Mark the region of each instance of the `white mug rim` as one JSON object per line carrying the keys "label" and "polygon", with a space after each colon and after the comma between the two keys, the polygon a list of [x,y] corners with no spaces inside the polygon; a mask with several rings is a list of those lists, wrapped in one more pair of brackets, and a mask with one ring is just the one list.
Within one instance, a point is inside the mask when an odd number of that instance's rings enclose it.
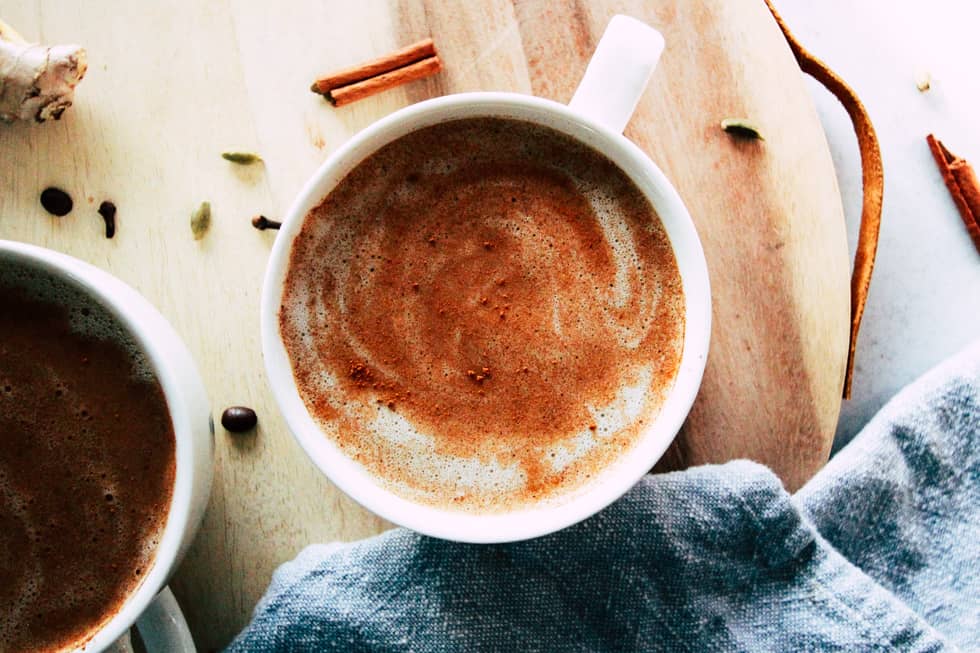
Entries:
{"label": "white mug rim", "polygon": [[[707,357],[711,313],[710,290],[703,251],[690,216],[673,186],[645,153],[623,136],[557,102],[527,95],[499,92],[478,92],[447,95],[411,105],[384,117],[359,132],[326,159],[301,190],[284,217],[269,258],[262,291],[260,314],[262,349],[269,385],[291,432],[312,461],[339,489],[373,513],[423,534],[449,540],[474,543],[494,543],[529,539],[551,533],[586,519],[622,496],[648,472],[675,438],[697,394]],[[466,513],[410,501],[386,488],[339,449],[319,427],[299,395],[289,359],[279,332],[279,311],[289,253],[304,218],[350,169],[386,143],[426,125],[417,125],[398,133],[403,124],[453,110],[478,111],[473,115],[490,115],[506,109],[556,118],[577,126],[581,133],[564,132],[610,158],[622,168],[618,159],[629,158],[639,171],[624,170],[634,181],[641,172],[648,184],[640,186],[664,222],[672,222],[671,243],[682,271],[685,294],[685,327],[684,348],[678,373],[657,418],[638,438],[631,451],[603,470],[604,482],[592,481],[580,492],[571,493],[575,498],[552,505],[545,503],[499,513]],[[396,133],[362,153],[365,145],[390,133]],[[614,468],[623,474],[610,479],[606,472]],[[545,118],[535,121],[558,129]],[[679,251],[675,238],[682,237],[683,250]],[[451,121],[451,116],[425,124]],[[326,185],[332,175],[338,179]],[[620,464],[631,458],[634,464]],[[658,194],[651,197],[650,187]]]}
{"label": "white mug rim", "polygon": [[186,531],[198,525],[190,523],[194,494],[195,456],[193,415],[183,399],[179,376],[154,340],[140,328],[127,303],[113,293],[107,279],[135,293],[131,288],[108,273],[76,258],[43,247],[0,239],[0,257],[9,257],[58,278],[98,302],[135,342],[146,357],[164,393],[175,436],[175,467],[173,491],[163,532],[150,565],[136,589],[127,596],[118,610],[73,650],[81,652],[100,651],[108,647],[131,628],[166,584],[179,559]]}

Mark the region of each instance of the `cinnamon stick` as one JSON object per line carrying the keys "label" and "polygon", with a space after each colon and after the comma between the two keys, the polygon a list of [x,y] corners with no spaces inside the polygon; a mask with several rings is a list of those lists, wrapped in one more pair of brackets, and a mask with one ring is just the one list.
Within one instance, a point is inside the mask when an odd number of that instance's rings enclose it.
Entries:
{"label": "cinnamon stick", "polygon": [[439,72],[442,67],[441,61],[437,55],[433,40],[428,38],[374,60],[341,70],[316,80],[311,87],[311,91],[323,95],[335,106],[341,106],[411,81]]}
{"label": "cinnamon stick", "polygon": [[980,253],[980,183],[971,165],[965,160],[950,152],[932,133],[925,137],[946,185],[971,237],[976,248]]}
{"label": "cinnamon stick", "polygon": [[330,90],[325,95],[326,99],[333,105],[339,107],[382,92],[409,82],[436,74],[442,69],[442,63],[438,56],[433,56],[398,69],[351,84]]}

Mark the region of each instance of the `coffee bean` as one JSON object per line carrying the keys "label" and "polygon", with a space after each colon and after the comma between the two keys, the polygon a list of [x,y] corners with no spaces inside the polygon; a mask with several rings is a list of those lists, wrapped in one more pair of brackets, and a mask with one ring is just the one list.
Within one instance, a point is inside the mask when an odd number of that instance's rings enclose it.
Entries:
{"label": "coffee bean", "polygon": [[41,192],[40,201],[45,210],[55,216],[62,217],[68,214],[73,209],[73,200],[66,192],[60,189],[52,187],[48,187]]}
{"label": "coffee bean", "polygon": [[221,423],[224,428],[231,432],[239,433],[248,431],[256,427],[257,423],[257,416],[254,410],[243,406],[233,406],[224,410],[221,419]]}

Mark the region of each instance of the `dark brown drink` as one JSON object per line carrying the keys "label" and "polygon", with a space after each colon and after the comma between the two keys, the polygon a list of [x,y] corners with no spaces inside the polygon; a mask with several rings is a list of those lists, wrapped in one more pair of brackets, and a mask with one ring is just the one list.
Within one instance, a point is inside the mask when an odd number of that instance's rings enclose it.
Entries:
{"label": "dark brown drink", "polygon": [[482,118],[446,122],[402,137],[365,159],[307,216],[291,252],[279,321],[299,391],[310,412],[333,441],[392,490],[415,501],[476,511],[499,511],[569,493],[631,449],[641,431],[655,418],[676,374],[683,347],[684,299],[678,267],[666,232],[648,199],[621,169],[597,152],[552,129],[514,120]]}
{"label": "dark brown drink", "polygon": [[173,491],[175,468],[175,436],[162,389],[132,339],[124,333],[114,319],[93,300],[41,271],[30,271],[5,261],[0,262],[0,541],[0,652],[57,651],[80,646],[111,618],[142,581],[152,563],[166,520]]}

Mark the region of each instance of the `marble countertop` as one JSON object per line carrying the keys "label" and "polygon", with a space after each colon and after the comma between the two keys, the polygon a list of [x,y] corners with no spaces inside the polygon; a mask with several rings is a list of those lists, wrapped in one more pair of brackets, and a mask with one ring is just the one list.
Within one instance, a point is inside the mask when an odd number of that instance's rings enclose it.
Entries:
{"label": "marble countertop", "polygon": [[[849,441],[888,399],[907,383],[980,336],[980,258],[943,183],[924,139],[933,132],[950,150],[980,167],[980,137],[976,107],[980,102],[980,77],[974,68],[980,60],[980,40],[974,32],[980,21],[980,4],[967,0],[926,3],[915,0],[870,0],[856,3],[849,0],[777,0],[776,6],[805,47],[828,64],[856,90],[871,115],[881,143],[885,175],[885,197],[877,260],[858,346],[852,400],[844,401],[834,449]],[[847,217],[849,246],[853,254],[861,207],[861,177],[859,156],[853,130],[844,110],[828,92],[811,80],[810,87],[830,144]],[[919,70],[931,74],[931,90],[921,93],[914,82]]]}

